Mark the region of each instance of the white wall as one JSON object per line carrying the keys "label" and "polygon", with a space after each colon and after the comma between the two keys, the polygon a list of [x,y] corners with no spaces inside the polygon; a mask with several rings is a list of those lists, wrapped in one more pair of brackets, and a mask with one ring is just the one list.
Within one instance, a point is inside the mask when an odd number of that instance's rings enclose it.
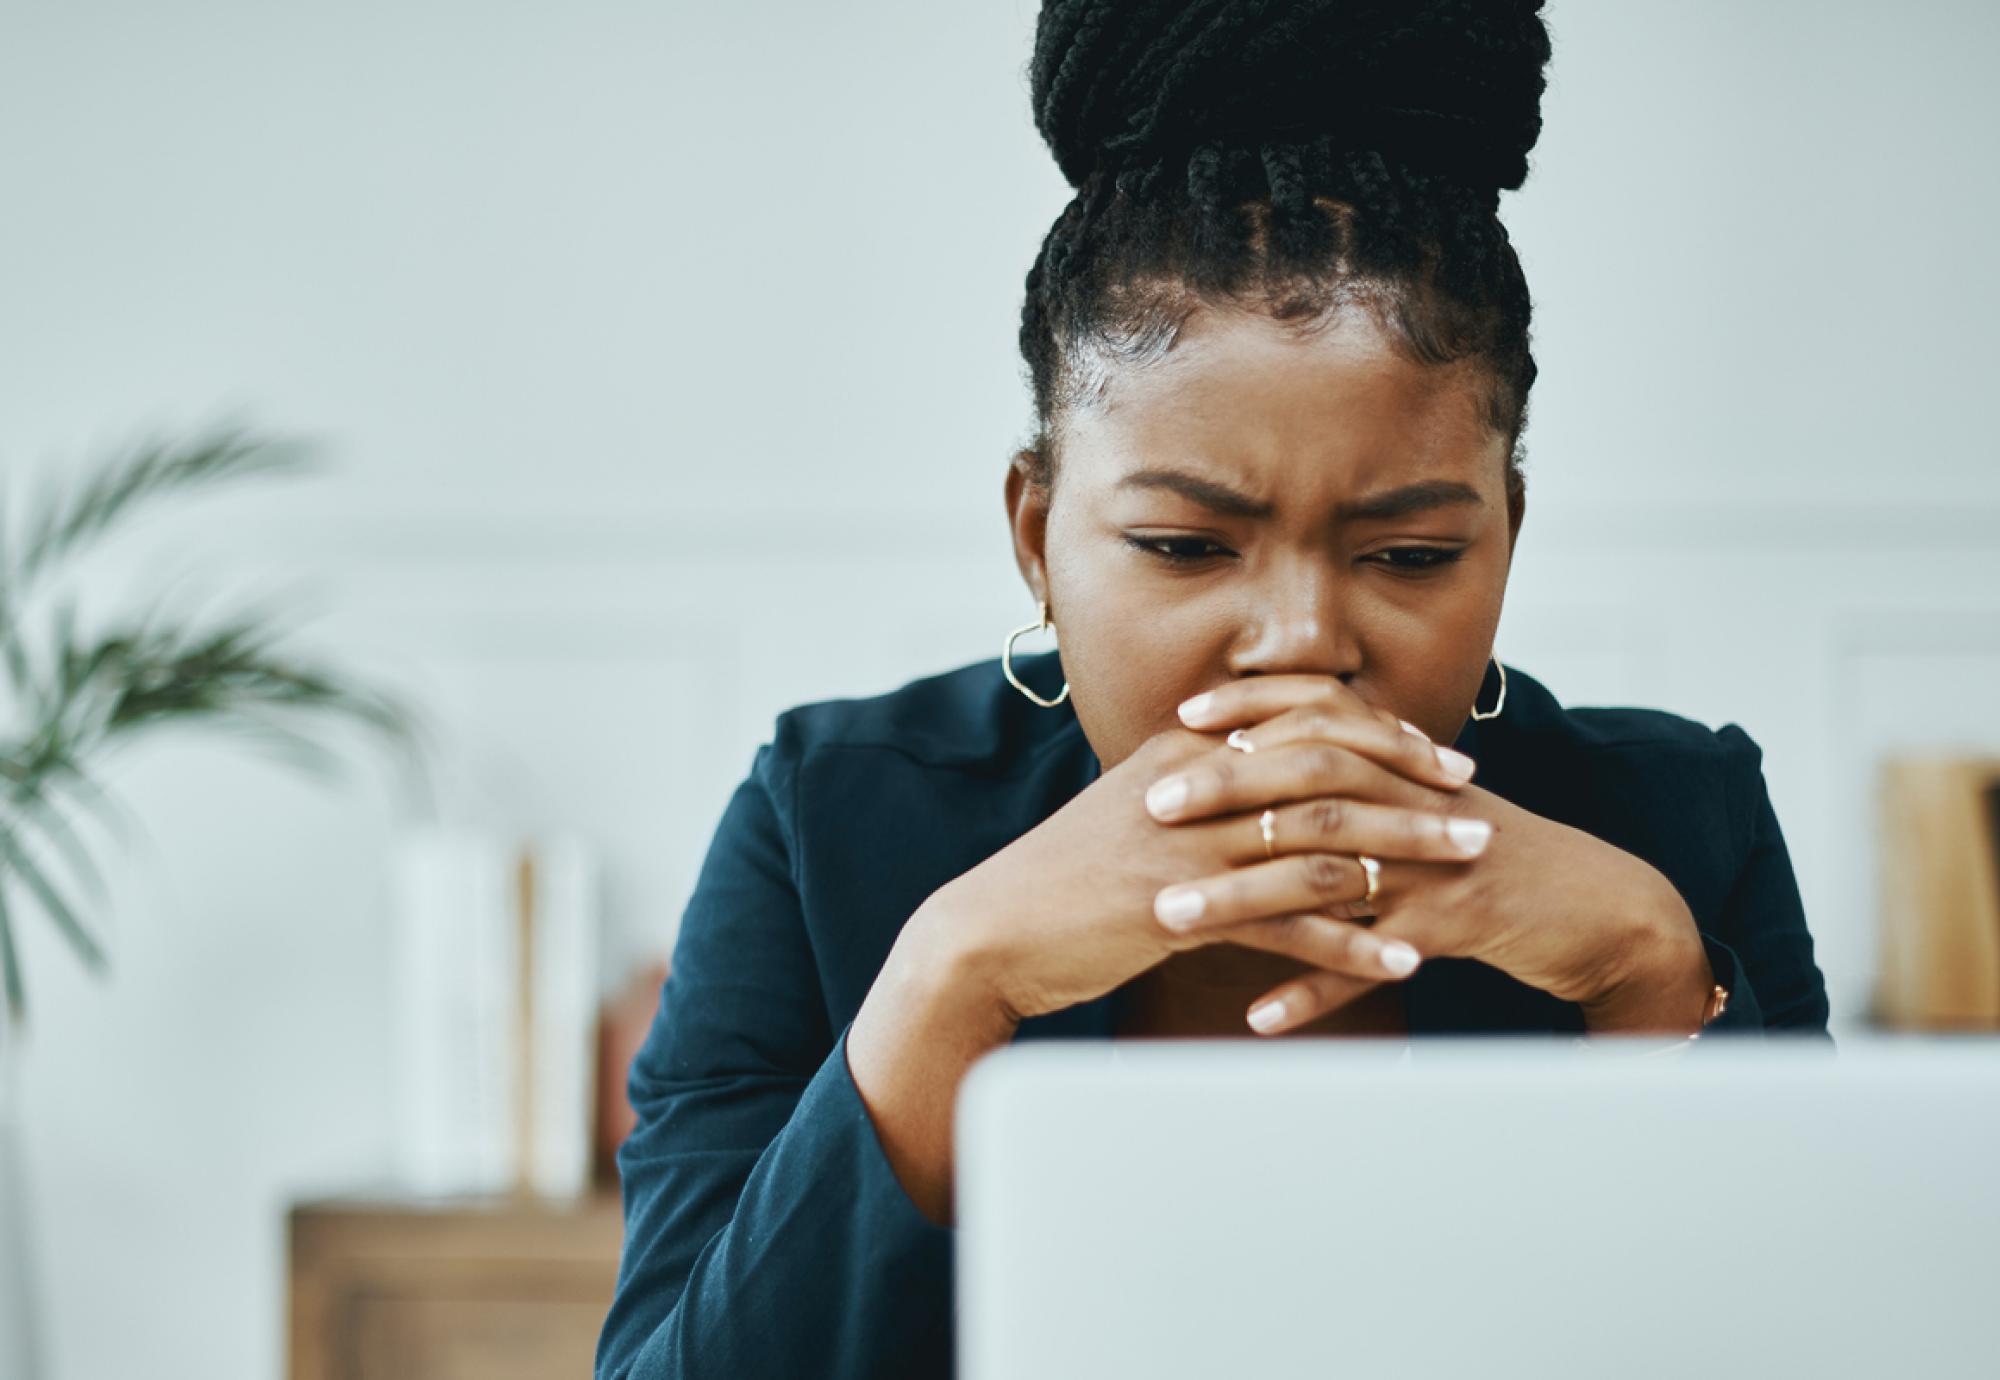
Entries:
{"label": "white wall", "polygon": [[[95,579],[95,594],[156,580],[160,562],[316,590],[318,645],[426,689],[467,730],[453,810],[500,825],[578,822],[610,850],[615,960],[666,944],[721,803],[779,708],[987,657],[1027,611],[1000,519],[1003,460],[1029,420],[1014,344],[1022,276],[1067,192],[1031,130],[1025,84],[1030,3],[817,5],[13,3],[0,19],[0,457],[10,479],[224,407],[329,439],[334,471],[193,509]],[[1499,647],[1570,701],[1643,703],[1745,727],[1761,741],[1843,1026],[1861,1018],[1873,960],[1868,778],[1880,749],[1919,742],[2000,746],[2000,481],[1982,389],[1996,371],[1996,12],[1984,3],[1556,3],[1547,125],[1527,188],[1502,203],[1538,300],[1530,514]],[[391,1100],[383,862],[402,808],[378,775],[326,792],[262,760],[191,741],[138,752],[117,775],[154,839],[118,870],[112,981],[91,983],[39,923],[24,936],[36,1018],[27,1104],[54,1375],[280,1373],[283,1204],[386,1168]]]}

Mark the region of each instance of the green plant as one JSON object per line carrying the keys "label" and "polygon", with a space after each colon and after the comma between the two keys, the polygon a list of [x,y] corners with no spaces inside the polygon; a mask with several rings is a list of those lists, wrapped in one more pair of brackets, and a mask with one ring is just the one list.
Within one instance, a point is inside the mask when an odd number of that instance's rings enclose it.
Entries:
{"label": "green plant", "polygon": [[[329,716],[353,719],[405,747],[417,746],[416,717],[395,698],[345,681],[327,668],[293,660],[272,649],[283,630],[275,610],[241,610],[217,621],[170,617],[158,605],[89,633],[81,629],[75,599],[51,599],[48,617],[30,621],[38,600],[66,565],[133,515],[165,498],[255,474],[297,471],[312,457],[310,446],[225,425],[190,441],[148,441],[105,465],[68,495],[55,485],[33,506],[16,539],[0,506],[0,656],[7,709],[0,717],[0,984],[10,1032],[25,1024],[27,1005],[14,928],[15,901],[24,897],[44,910],[86,966],[97,974],[107,967],[104,952],[66,887],[87,886],[100,905],[108,896],[90,844],[71,818],[87,808],[116,829],[129,820],[90,768],[106,751],[167,726],[200,725],[241,731],[276,749],[293,764],[325,776],[337,760],[285,720]],[[49,864],[59,856],[75,878],[67,883]]]}

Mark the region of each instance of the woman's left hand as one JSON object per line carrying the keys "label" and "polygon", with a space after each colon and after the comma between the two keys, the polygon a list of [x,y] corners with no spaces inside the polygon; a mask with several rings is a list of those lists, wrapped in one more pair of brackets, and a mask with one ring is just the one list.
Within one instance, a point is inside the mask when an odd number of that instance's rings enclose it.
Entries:
{"label": "woman's left hand", "polygon": [[[1488,821],[1494,834],[1478,856],[1462,862],[1381,861],[1372,932],[1411,943],[1422,957],[1474,958],[1582,1008],[1588,1030],[1689,1034],[1698,1029],[1714,980],[1693,916],[1671,882],[1650,864],[1585,832],[1525,810],[1473,783],[1453,792],[1451,812]],[[1222,733],[1241,728],[1255,751],[1316,736],[1314,726],[1333,697],[1353,694],[1328,676],[1272,675],[1232,681],[1211,692],[1199,721],[1182,717],[1191,728]],[[1283,1019],[1263,1032],[1275,1034],[1312,1021],[1380,984],[1331,971],[1313,971],[1280,985],[1252,1006],[1283,1000]],[[1222,788],[1172,822],[1227,816],[1243,810]],[[1202,916],[1201,927],[1227,926],[1233,921],[1225,899]],[[1220,900],[1231,893],[1223,884],[1211,892]],[[1310,840],[1284,851],[1307,851]]]}

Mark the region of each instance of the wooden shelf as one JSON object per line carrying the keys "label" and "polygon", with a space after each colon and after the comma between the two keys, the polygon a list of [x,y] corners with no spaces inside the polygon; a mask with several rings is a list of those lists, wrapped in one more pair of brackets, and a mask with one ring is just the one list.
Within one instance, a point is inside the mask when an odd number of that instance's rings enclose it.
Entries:
{"label": "wooden shelf", "polygon": [[297,1203],[288,1214],[290,1297],[289,1376],[294,1380],[505,1380],[591,1374],[597,1339],[612,1298],[622,1236],[622,1210],[616,1189],[600,1189],[572,1201],[509,1195],[433,1198],[366,1191]]}

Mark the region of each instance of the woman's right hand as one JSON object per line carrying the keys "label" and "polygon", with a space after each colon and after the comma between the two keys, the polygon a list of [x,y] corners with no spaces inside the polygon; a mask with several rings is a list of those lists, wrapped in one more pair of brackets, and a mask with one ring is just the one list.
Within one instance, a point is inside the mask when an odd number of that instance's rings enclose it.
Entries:
{"label": "woman's right hand", "polygon": [[[1340,918],[1362,894],[1353,856],[1461,863],[1478,853],[1453,841],[1447,831],[1459,778],[1429,739],[1332,681],[1327,704],[1252,759],[1219,736],[1176,726],[1156,734],[1036,827],[935,892],[911,922],[952,956],[954,970],[969,975],[1005,1016],[1015,1022],[1089,1001],[1120,986],[1176,952],[1219,942],[1244,944],[1372,982],[1400,980],[1415,968],[1362,925]],[[1269,915],[1184,934],[1171,929],[1154,905],[1163,888],[1267,860],[1258,814],[1285,804],[1283,832],[1311,898]],[[1208,772],[1254,772],[1267,796],[1258,809],[1204,821],[1169,824],[1148,809],[1148,792],[1157,782],[1203,760]],[[1317,808],[1316,802],[1339,797],[1338,809]]]}

